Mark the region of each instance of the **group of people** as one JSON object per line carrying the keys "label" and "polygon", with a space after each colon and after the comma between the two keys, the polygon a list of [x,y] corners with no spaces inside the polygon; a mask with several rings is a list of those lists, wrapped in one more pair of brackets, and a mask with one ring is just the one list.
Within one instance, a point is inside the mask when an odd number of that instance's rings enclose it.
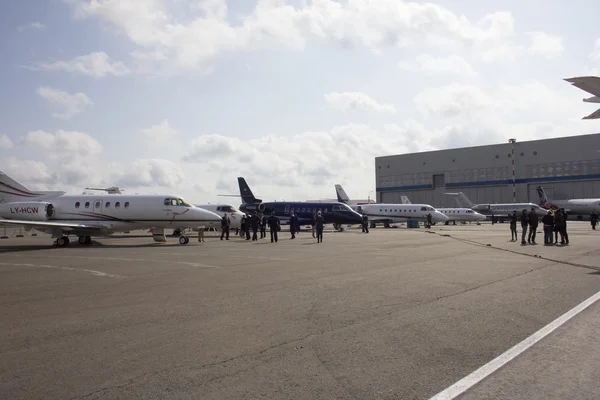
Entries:
{"label": "group of people", "polygon": [[[281,224],[279,219],[273,210],[270,216],[254,211],[251,215],[245,214],[242,218],[240,224],[239,234],[242,239],[255,241],[259,240],[258,234],[260,231],[260,239],[265,238],[267,226],[269,227],[271,242],[278,242],[278,232],[281,231]],[[317,239],[318,244],[323,241],[324,219],[320,211],[313,213],[312,222],[312,236]],[[229,240],[231,221],[227,213],[224,213],[221,222],[221,240]],[[290,229],[291,239],[295,239],[296,235],[300,230],[300,225],[297,217],[292,210],[290,213]],[[252,229],[252,236],[249,234]]]}
{"label": "group of people", "polygon": [[[569,245],[569,239],[567,231],[567,225],[568,215],[562,207],[558,210],[550,210],[542,217],[541,222],[543,226],[544,236],[544,245],[549,246],[558,244],[558,237],[560,234],[560,245]],[[521,241],[521,245],[532,244],[537,244],[535,240],[538,226],[540,221],[538,216],[532,207],[529,213],[525,208],[519,216],[515,210],[510,216],[511,241],[518,241],[517,222],[520,221],[522,230]]]}

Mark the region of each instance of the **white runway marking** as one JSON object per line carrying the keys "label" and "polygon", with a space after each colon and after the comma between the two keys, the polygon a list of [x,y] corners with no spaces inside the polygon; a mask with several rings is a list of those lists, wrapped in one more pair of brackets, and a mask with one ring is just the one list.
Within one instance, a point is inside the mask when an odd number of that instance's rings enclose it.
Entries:
{"label": "white runway marking", "polygon": [[119,278],[125,278],[125,276],[122,276],[105,273],[100,271],[85,269],[80,269],[62,266],[57,266],[38,264],[29,264],[7,263],[0,263],[0,265],[21,266],[57,269],[74,271],[91,273],[93,275],[106,277]]}
{"label": "white runway marking", "polygon": [[79,256],[68,255],[66,256],[56,256],[44,255],[43,258],[76,258],[87,259],[108,260],[127,261],[148,262],[152,262],[164,264],[180,264],[187,265],[195,267],[210,268],[220,268],[219,266],[209,265],[199,263],[178,261],[155,259],[144,259],[132,258],[110,257],[101,257]]}
{"label": "white runway marking", "polygon": [[595,302],[600,298],[600,291],[583,302],[556,319],[535,333],[496,358],[441,392],[429,399],[432,400],[451,400],[462,394],[513,359],[555,330],[562,325]]}

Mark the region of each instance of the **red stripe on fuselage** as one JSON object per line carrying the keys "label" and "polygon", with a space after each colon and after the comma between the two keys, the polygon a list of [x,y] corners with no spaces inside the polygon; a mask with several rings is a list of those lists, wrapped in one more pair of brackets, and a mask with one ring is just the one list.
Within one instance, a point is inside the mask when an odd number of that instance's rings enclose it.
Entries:
{"label": "red stripe on fuselage", "polygon": [[28,194],[14,193],[3,190],[0,190],[0,193],[3,193],[19,197],[32,198],[38,197],[41,195]]}
{"label": "red stripe on fuselage", "polygon": [[25,191],[21,189],[16,188],[6,184],[7,183],[1,182],[0,181],[0,185],[2,185],[10,189],[20,193],[25,194],[36,196],[37,196],[36,194],[30,191]]}

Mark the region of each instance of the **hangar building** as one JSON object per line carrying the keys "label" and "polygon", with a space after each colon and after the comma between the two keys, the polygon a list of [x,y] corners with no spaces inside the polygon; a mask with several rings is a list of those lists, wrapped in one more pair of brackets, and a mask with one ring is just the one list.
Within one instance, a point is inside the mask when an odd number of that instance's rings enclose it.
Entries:
{"label": "hangar building", "polygon": [[456,207],[456,198],[443,194],[449,192],[464,192],[473,203],[513,203],[513,159],[515,175],[514,184],[516,202],[540,203],[536,187],[542,185],[549,199],[588,198],[600,198],[600,133],[578,136],[509,143],[473,147],[376,157],[375,162],[377,202],[386,203],[401,203],[401,195],[407,196],[412,203],[423,203],[438,207]]}

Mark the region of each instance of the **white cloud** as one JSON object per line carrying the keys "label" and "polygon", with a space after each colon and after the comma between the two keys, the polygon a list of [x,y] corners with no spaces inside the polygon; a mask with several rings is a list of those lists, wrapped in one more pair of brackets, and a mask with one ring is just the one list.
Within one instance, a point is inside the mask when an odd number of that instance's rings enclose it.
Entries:
{"label": "white cloud", "polygon": [[32,29],[41,30],[46,28],[47,27],[43,24],[39,22],[34,22],[24,25],[19,25],[17,29],[21,32],[28,29]]}
{"label": "white cloud", "polygon": [[396,111],[393,105],[380,103],[374,100],[366,94],[358,92],[332,92],[324,94],[324,99],[328,106],[342,111],[355,110],[367,110],[379,112],[384,112],[395,113]]}
{"label": "white cloud", "polygon": [[66,61],[57,61],[49,63],[42,63],[31,69],[54,70],[58,70],[68,72],[73,72],[90,76],[97,78],[104,77],[109,75],[120,76],[128,75],[130,72],[129,68],[122,62],[111,61],[109,56],[104,52],[94,52]]}
{"label": "white cloud", "polygon": [[433,74],[443,75],[443,74],[469,77],[473,77],[477,75],[476,71],[473,68],[464,58],[456,54],[438,57],[426,54],[422,54],[416,57],[416,64],[408,63],[404,61],[399,62],[398,66],[402,69],[413,71],[421,71]]}
{"label": "white cloud", "polygon": [[0,150],[2,150],[11,149],[13,146],[14,145],[12,141],[8,136],[4,135],[0,136]]}
{"label": "white cloud", "polygon": [[552,35],[542,32],[528,32],[527,35],[531,38],[531,43],[528,49],[529,52],[549,58],[556,58],[563,54],[564,51],[563,40],[559,35]]}
{"label": "white cloud", "polygon": [[121,171],[113,174],[112,178],[118,186],[133,187],[158,187],[173,188],[183,184],[185,180],[185,175],[181,167],[177,164],[171,161],[162,159],[142,159],[132,163]]}
{"label": "white cloud", "polygon": [[177,6],[178,2],[159,2],[155,0],[110,0],[90,2],[77,0],[63,0],[73,6],[77,18],[98,18],[110,23],[139,48],[131,53],[139,64],[138,71],[149,73],[173,73],[182,70],[204,72],[212,71],[215,59],[227,51],[245,51],[265,48],[282,47],[302,50],[309,37],[316,37],[347,48],[362,46],[374,51],[387,47],[424,46],[473,50],[489,61],[504,57],[514,49],[519,39],[515,32],[514,16],[507,12],[489,13],[477,21],[472,21],[441,6],[427,3],[392,0],[373,2],[354,0],[343,3],[331,0],[322,0],[296,7],[277,1],[259,1],[252,13],[244,17],[240,25],[230,25],[227,19],[227,8],[225,0],[207,0],[196,3],[197,7],[181,11]]}
{"label": "white cloud", "polygon": [[35,147],[48,151],[48,154],[60,156],[64,155],[84,157],[97,155],[101,153],[104,148],[97,141],[86,133],[75,131],[69,131],[59,130],[54,133],[44,132],[46,131],[37,131],[29,132],[24,139],[24,144],[28,146]]}
{"label": "white cloud", "polygon": [[88,107],[93,105],[93,102],[85,94],[80,92],[72,94],[68,93],[68,92],[48,87],[40,87],[36,92],[44,99],[60,107],[65,109],[65,113],[52,113],[53,117],[63,119],[68,119],[79,113],[84,111]]}
{"label": "white cloud", "polygon": [[591,59],[596,61],[600,61],[600,38],[598,38],[595,43],[594,49],[590,56]]}
{"label": "white cloud", "polygon": [[143,137],[156,141],[170,140],[176,135],[177,131],[169,126],[168,120],[165,119],[160,123],[149,128],[144,129],[140,130]]}

